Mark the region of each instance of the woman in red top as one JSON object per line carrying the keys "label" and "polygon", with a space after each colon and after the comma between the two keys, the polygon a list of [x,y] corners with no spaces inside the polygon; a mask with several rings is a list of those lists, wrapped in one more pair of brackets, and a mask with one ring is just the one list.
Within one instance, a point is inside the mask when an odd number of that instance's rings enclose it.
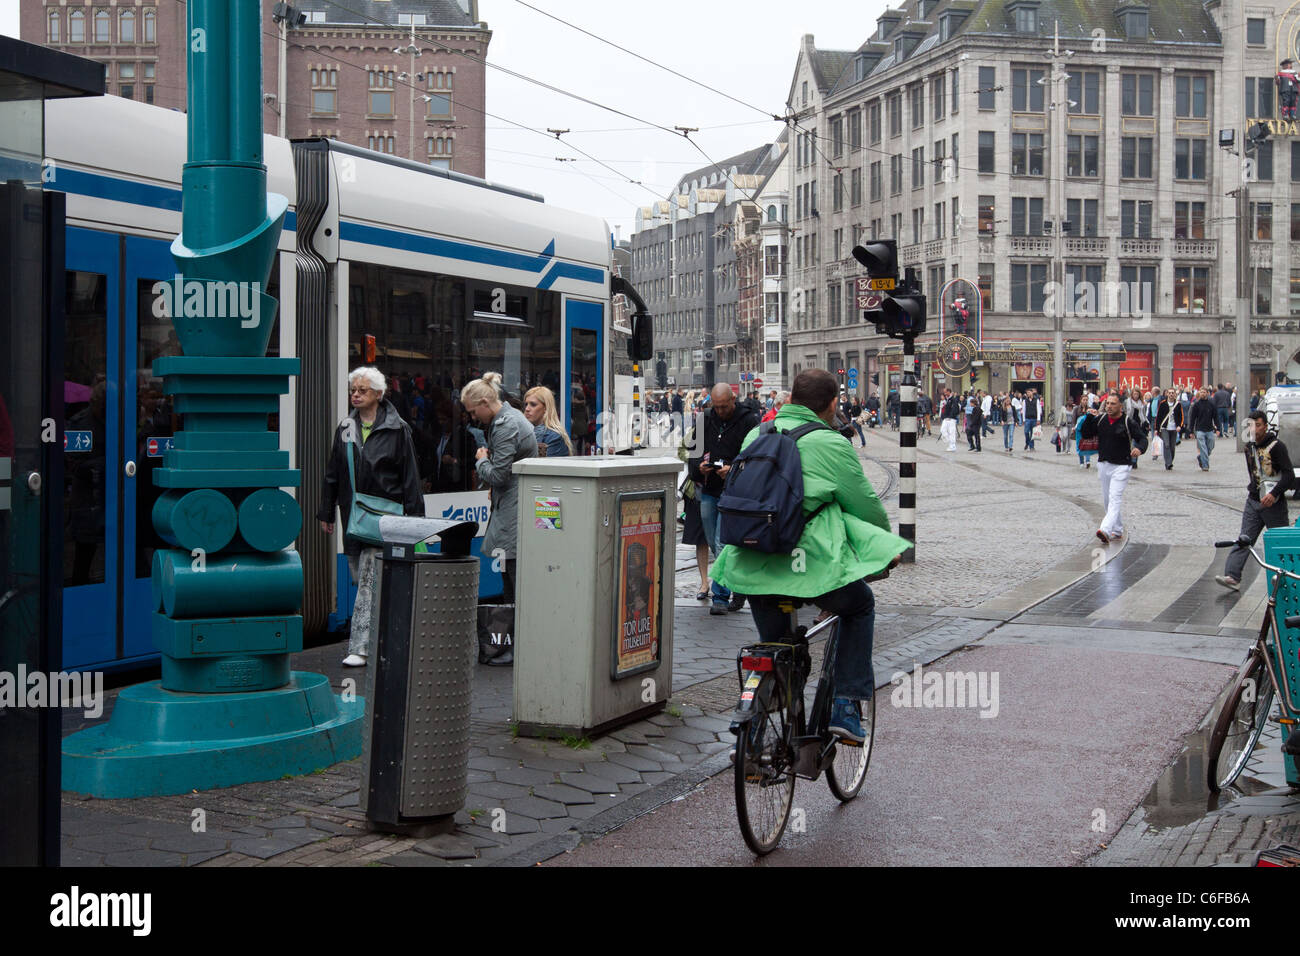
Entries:
{"label": "woman in red top", "polygon": [[781,391],[776,397],[772,408],[767,411],[761,419],[761,422],[767,422],[773,420],[776,416],[781,407],[789,401],[790,395],[789,391]]}

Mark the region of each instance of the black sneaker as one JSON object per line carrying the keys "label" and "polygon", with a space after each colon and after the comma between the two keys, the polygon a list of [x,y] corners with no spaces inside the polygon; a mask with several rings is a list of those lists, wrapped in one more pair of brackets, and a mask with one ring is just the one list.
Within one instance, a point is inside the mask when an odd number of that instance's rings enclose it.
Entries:
{"label": "black sneaker", "polygon": [[728,611],[728,605],[724,603],[715,602],[711,604],[709,611],[710,615],[725,615]]}
{"label": "black sneaker", "polygon": [[743,609],[745,602],[745,596],[740,594],[733,593],[726,609],[731,612],[737,612]]}

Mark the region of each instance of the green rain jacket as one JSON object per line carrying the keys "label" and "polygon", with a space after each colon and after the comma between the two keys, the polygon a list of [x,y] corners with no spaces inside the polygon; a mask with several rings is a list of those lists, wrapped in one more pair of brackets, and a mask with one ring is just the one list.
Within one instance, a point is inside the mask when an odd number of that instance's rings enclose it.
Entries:
{"label": "green rain jacket", "polygon": [[[742,595],[780,595],[811,599],[883,570],[911,544],[892,533],[883,507],[862,470],[861,462],[849,441],[831,429],[812,432],[798,442],[804,483],[804,511],[809,514],[825,502],[830,503],[806,525],[794,554],[770,554],[731,545],[725,546],[711,569],[711,577],[725,587]],[[788,402],[773,420],[779,431],[789,431],[803,424],[820,420],[810,408]],[[743,439],[742,450],[760,434],[756,427]]]}

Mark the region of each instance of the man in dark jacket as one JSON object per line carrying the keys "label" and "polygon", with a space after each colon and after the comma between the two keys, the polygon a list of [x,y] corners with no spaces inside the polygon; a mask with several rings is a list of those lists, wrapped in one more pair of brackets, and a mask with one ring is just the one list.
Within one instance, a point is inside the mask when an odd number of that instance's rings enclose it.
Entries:
{"label": "man in dark jacket", "polygon": [[1185,423],[1183,409],[1176,390],[1171,388],[1167,390],[1157,406],[1156,419],[1156,427],[1163,444],[1163,456],[1166,469],[1172,470],[1176,446]]}
{"label": "man in dark jacket", "polygon": [[1219,431],[1222,436],[1227,436],[1232,425],[1232,394],[1227,385],[1221,383],[1211,398],[1216,411]]}
{"label": "man in dark jacket", "polygon": [[[717,533],[718,516],[717,505],[732,464],[748,432],[759,425],[759,416],[748,408],[737,404],[735,395],[728,384],[720,383],[712,387],[711,405],[703,417],[703,442],[695,446],[700,457],[689,458],[689,475],[696,483],[703,527],[714,556],[720,552]],[[715,581],[712,585],[712,599],[711,614],[724,614],[729,610],[740,610],[745,602],[742,595],[734,595]]]}
{"label": "man in dark jacket", "polygon": [[[1247,420],[1254,438],[1246,444],[1245,453],[1249,481],[1247,498],[1243,511],[1239,540],[1253,545],[1264,528],[1286,527],[1289,523],[1285,493],[1295,484],[1294,470],[1286,447],[1269,428],[1265,412],[1257,410],[1250,413]],[[1230,551],[1226,561],[1224,575],[1215,577],[1217,583],[1232,590],[1239,590],[1242,571],[1246,561],[1246,547],[1240,544]]]}
{"label": "man in dark jacket", "polygon": [[958,400],[950,389],[944,388],[940,411],[941,421],[941,441],[946,439],[948,444],[947,451],[956,451],[957,421],[960,415],[960,408]]}
{"label": "man in dark jacket", "polygon": [[966,418],[966,434],[968,441],[968,450],[979,452],[982,448],[983,419],[982,404],[978,394],[974,394],[971,409]]}
{"label": "man in dark jacket", "polygon": [[1201,470],[1208,471],[1210,455],[1214,447],[1217,426],[1215,409],[1206,389],[1200,389],[1190,411],[1190,427],[1195,435],[1198,451],[1197,460]]}
{"label": "man in dark jacket", "polygon": [[1139,418],[1125,416],[1117,393],[1112,392],[1107,398],[1103,413],[1091,408],[1081,427],[1081,438],[1098,438],[1098,469],[1101,482],[1103,503],[1107,510],[1104,520],[1095,535],[1105,544],[1122,537],[1123,529],[1121,509],[1123,496],[1133,461],[1141,454],[1137,445],[1143,437]]}

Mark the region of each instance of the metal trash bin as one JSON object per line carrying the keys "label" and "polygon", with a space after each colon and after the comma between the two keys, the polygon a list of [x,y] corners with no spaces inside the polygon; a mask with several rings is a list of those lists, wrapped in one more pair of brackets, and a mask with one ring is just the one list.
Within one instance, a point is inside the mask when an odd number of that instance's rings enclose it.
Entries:
{"label": "metal trash bin", "polygon": [[[366,708],[360,805],[370,829],[423,837],[452,829],[453,815],[463,807],[467,796],[470,708],[480,563],[469,551],[477,523],[408,517],[383,517],[379,531],[384,540],[369,668],[366,675]],[[417,553],[416,545],[436,535],[441,539],[441,553]]]}

